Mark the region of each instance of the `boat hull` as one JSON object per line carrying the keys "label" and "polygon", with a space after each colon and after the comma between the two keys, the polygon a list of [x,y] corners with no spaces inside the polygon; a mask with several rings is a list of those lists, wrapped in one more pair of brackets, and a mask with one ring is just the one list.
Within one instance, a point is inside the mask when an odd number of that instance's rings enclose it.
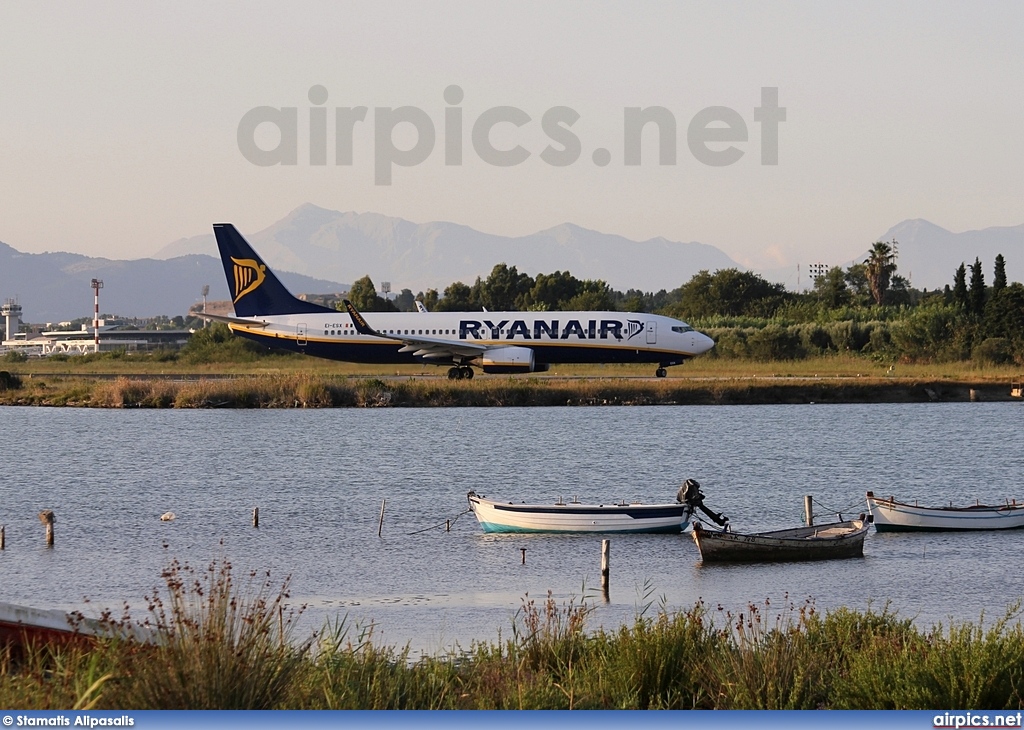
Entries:
{"label": "boat hull", "polygon": [[867,500],[868,509],[874,520],[876,530],[880,532],[895,531],[965,531],[1015,529],[1024,528],[1024,505],[1007,505],[999,506],[979,505],[967,507],[943,507],[935,508],[906,504],[891,499],[879,499],[869,493]]}
{"label": "boat hull", "polygon": [[471,493],[469,497],[470,506],[485,533],[679,533],[689,525],[692,508],[685,504],[631,505],[588,505],[576,503],[546,505],[503,503],[483,498]]}
{"label": "boat hull", "polygon": [[862,519],[847,522],[835,523],[770,532],[747,534],[706,530],[695,524],[692,534],[703,562],[764,562],[809,561],[863,557],[863,542],[868,529],[868,523]]}
{"label": "boat hull", "polygon": [[80,614],[48,609],[39,609],[0,602],[0,647],[10,646],[16,649],[23,649],[30,646],[49,645],[60,646],[88,642],[100,638],[117,638],[148,642],[155,641],[155,632],[140,626],[86,618]]}

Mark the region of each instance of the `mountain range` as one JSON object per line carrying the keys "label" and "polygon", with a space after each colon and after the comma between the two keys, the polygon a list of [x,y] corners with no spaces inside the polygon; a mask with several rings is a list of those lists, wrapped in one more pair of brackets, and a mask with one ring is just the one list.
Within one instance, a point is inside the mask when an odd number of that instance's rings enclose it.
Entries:
{"label": "mountain range", "polygon": [[[406,287],[417,293],[432,287],[441,291],[454,280],[472,284],[477,276],[487,276],[495,264],[505,263],[531,275],[567,270],[579,278],[606,280],[614,289],[642,288],[646,290],[671,289],[682,285],[701,269],[713,270],[740,266],[716,247],[696,242],[684,243],[658,238],[638,242],[619,236],[592,231],[568,223],[527,236],[508,237],[489,234],[450,222],[415,223],[378,214],[331,211],[309,204],[297,208],[282,220],[261,231],[241,231],[260,254],[273,267],[347,282],[369,274],[375,283],[390,282],[394,292]],[[177,240],[156,252],[155,258],[168,259],[186,254],[217,253],[213,234]]]}
{"label": "mountain range", "polygon": [[[579,278],[602,279],[618,290],[634,288],[650,291],[679,287],[701,269],[744,268],[716,247],[696,242],[675,242],[660,237],[640,242],[567,224],[522,237],[503,237],[449,222],[417,223],[373,213],[338,212],[306,203],[263,231],[241,231],[292,292],[300,293],[344,292],[352,280],[368,274],[377,285],[390,281],[392,291],[442,289],[456,280],[471,284],[477,276],[486,277],[495,264],[504,262],[532,275],[567,270]],[[104,279],[100,310],[125,316],[182,315],[201,298],[202,285],[210,284],[209,300],[229,298],[213,233],[175,240],[155,252],[152,258],[122,261],[65,253],[26,254],[0,242],[0,299],[17,298],[28,322],[53,322],[92,315],[91,278]],[[1003,253],[1010,281],[1024,280],[1024,225],[953,233],[923,219],[903,221],[876,239],[898,242],[898,269],[916,288],[938,288],[951,283],[957,266],[980,259],[988,283],[992,277],[993,259]],[[796,286],[795,267],[756,272],[773,281]],[[835,252],[823,249],[816,262],[845,267],[866,257],[871,242],[865,242],[864,254],[850,261],[831,260]],[[800,283],[805,289],[809,283],[806,273]]]}
{"label": "mountain range", "polygon": [[[209,300],[229,299],[224,273],[220,259],[209,255],[187,255],[164,261],[155,259],[113,260],[63,252],[34,254],[20,252],[0,242],[0,299],[15,299],[23,308],[23,322],[54,323],[93,315],[93,293],[90,280],[97,278],[105,283],[100,295],[100,312],[126,316],[184,315],[193,304],[202,301],[201,291],[204,284],[210,284]],[[278,272],[285,285],[295,292],[335,292],[347,289],[347,285],[287,272]]]}
{"label": "mountain range", "polygon": [[877,240],[896,241],[898,253],[898,273],[909,279],[915,288],[940,288],[948,284],[952,286],[956,269],[962,263],[969,267],[977,257],[981,261],[986,283],[992,284],[995,256],[1002,254],[1006,262],[1006,273],[1009,281],[1024,281],[1024,225],[1009,227],[997,227],[953,233],[924,219],[905,220],[891,228]]}

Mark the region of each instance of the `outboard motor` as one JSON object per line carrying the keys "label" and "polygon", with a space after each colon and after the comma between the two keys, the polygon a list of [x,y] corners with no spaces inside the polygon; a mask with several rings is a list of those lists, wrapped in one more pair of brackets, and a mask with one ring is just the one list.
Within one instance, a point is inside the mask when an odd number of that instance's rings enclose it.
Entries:
{"label": "outboard motor", "polygon": [[727,517],[711,510],[704,505],[704,496],[700,489],[700,485],[695,479],[687,479],[683,484],[677,494],[677,502],[688,505],[695,509],[699,509],[710,519],[718,525],[724,528],[727,527],[729,521]]}

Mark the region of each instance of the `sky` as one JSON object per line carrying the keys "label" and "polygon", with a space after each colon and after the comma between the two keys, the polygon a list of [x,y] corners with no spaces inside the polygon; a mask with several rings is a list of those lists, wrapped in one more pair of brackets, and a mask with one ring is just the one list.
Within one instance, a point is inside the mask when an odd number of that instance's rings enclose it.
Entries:
{"label": "sky", "polygon": [[[26,253],[61,250],[112,258],[145,258],[176,238],[208,233],[213,222],[233,221],[244,233],[266,228],[306,201],[334,210],[381,213],[418,222],[445,220],[514,237],[568,222],[637,240],[655,237],[712,244],[751,269],[853,260],[892,225],[920,217],[953,231],[1024,224],[1024,3],[866,2],[839,4],[815,2],[379,2],[213,3],[57,2],[0,2],[0,240]],[[642,127],[640,164],[627,164],[628,110],[657,108],[675,123],[675,160],[661,160],[657,124]],[[766,122],[757,120],[763,89],[777,89],[777,164],[766,164]],[[347,126],[338,108],[366,107],[364,118]],[[351,164],[338,164],[337,153],[351,144]],[[544,126],[548,112],[560,125]]]}

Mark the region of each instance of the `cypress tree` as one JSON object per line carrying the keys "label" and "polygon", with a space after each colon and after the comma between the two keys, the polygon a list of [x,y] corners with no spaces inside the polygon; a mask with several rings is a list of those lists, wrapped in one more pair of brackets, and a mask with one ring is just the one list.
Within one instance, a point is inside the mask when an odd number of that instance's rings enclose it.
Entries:
{"label": "cypress tree", "polygon": [[983,314],[985,301],[985,284],[980,260],[976,258],[975,262],[971,267],[970,289],[968,301],[969,309],[972,313],[979,316]]}
{"label": "cypress tree", "polygon": [[1005,268],[1005,261],[1002,254],[998,254],[995,259],[994,276],[992,288],[994,294],[1006,288],[1007,282]]}
{"label": "cypress tree", "polygon": [[966,308],[968,301],[968,296],[966,280],[966,270],[963,262],[955,272],[954,280],[953,295],[953,302],[957,305]]}

